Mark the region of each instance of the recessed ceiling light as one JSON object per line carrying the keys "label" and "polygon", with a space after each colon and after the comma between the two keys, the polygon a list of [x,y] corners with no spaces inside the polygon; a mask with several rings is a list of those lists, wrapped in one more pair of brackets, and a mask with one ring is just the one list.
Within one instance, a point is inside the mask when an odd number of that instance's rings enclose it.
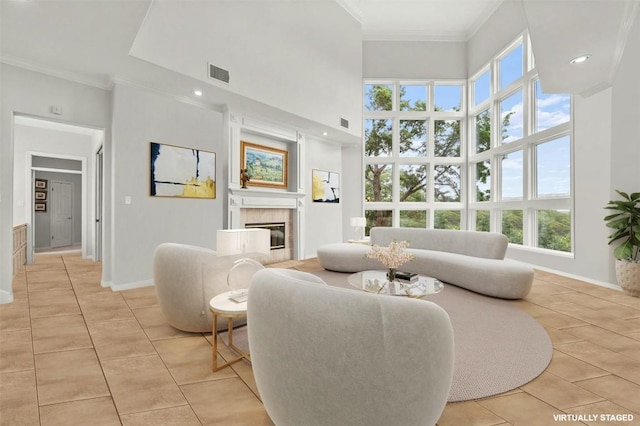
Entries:
{"label": "recessed ceiling light", "polygon": [[574,58],[569,62],[573,64],[578,64],[583,63],[588,60],[591,56],[590,54],[585,54]]}
{"label": "recessed ceiling light", "polygon": [[201,90],[197,90],[197,89],[193,91],[193,94],[196,96],[200,97],[204,94],[203,93]]}
{"label": "recessed ceiling light", "polygon": [[324,136],[327,136],[328,134],[329,133],[325,131],[321,134]]}

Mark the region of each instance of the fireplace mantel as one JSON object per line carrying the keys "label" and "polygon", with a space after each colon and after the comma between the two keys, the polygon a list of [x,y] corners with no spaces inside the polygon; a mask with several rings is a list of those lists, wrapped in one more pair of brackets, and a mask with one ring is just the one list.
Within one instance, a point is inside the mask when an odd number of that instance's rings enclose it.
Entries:
{"label": "fireplace mantel", "polygon": [[298,192],[274,191],[246,188],[248,189],[236,188],[229,188],[229,203],[230,207],[245,208],[287,208],[294,209],[298,208],[298,204],[297,200],[302,198],[307,194]]}
{"label": "fireplace mantel", "polygon": [[[308,176],[305,161],[305,135],[298,130],[283,123],[273,123],[235,113],[229,110],[225,112],[225,122],[227,126],[225,132],[229,142],[227,179],[228,177],[227,208],[227,229],[239,229],[244,227],[246,217],[273,218],[280,217],[279,221],[287,221],[288,247],[279,251],[286,252],[289,256],[278,260],[301,259],[304,253],[305,233],[305,205],[308,192],[305,188]],[[288,151],[287,180],[286,190],[253,186],[249,181],[249,188],[241,189],[241,169],[242,165],[241,146],[243,140]]]}

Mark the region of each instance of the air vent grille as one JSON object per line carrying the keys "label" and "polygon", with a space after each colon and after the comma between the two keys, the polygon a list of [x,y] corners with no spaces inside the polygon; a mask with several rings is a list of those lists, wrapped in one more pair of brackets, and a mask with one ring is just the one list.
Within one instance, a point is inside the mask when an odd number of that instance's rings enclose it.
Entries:
{"label": "air vent grille", "polygon": [[209,77],[213,79],[221,81],[228,84],[230,80],[230,78],[229,71],[226,70],[211,64],[209,64]]}
{"label": "air vent grille", "polygon": [[341,127],[347,128],[348,130],[349,126],[349,121],[347,119],[341,118],[340,119],[340,123]]}

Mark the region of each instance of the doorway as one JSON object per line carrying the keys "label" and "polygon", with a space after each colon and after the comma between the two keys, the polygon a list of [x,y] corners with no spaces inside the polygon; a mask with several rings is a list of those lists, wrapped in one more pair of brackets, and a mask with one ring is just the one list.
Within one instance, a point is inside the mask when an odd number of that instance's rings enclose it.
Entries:
{"label": "doorway", "polygon": [[[60,210],[59,218],[55,218],[53,241],[50,228],[45,232],[48,248],[62,250],[69,246],[76,250],[80,249],[83,258],[95,260],[96,246],[95,236],[96,206],[95,202],[96,186],[96,153],[104,142],[104,130],[67,123],[31,116],[15,114],[14,122],[14,222],[27,223],[27,263],[33,262],[36,245],[35,223],[55,211]],[[36,204],[35,194],[36,188],[33,182],[33,174],[42,172],[59,173],[72,173],[77,181],[70,179],[63,175],[55,175],[49,178],[49,193],[47,202]],[[53,181],[66,182],[74,182],[71,186],[74,210],[70,216],[64,216],[68,210],[59,205],[52,212],[52,203],[58,203],[56,196],[51,194],[59,190],[62,195],[69,187],[53,185]],[[70,244],[68,235],[62,234],[69,226],[67,217],[71,217],[70,224],[73,231]],[[57,164],[43,164],[38,162],[42,157]],[[68,163],[75,162],[81,165],[72,167]]]}
{"label": "doorway", "polygon": [[[64,165],[70,169],[57,169],[52,167],[61,159],[50,158],[39,156],[32,156],[32,168],[35,186],[40,188],[35,191],[35,203],[32,224],[34,253],[43,253],[53,251],[81,251],[83,239],[82,218],[83,178],[81,161],[65,160]],[[51,167],[42,167],[47,164]]]}

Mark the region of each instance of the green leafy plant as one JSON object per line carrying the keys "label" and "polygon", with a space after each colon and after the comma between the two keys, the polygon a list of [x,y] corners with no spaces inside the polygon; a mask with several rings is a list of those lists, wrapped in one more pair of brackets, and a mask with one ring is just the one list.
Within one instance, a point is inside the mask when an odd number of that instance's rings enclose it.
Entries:
{"label": "green leafy plant", "polygon": [[620,200],[612,200],[603,208],[615,211],[616,212],[605,217],[606,226],[614,230],[609,237],[609,244],[619,241],[619,244],[614,251],[614,255],[616,259],[640,263],[640,192],[629,194],[616,190],[616,192],[624,199]]}

